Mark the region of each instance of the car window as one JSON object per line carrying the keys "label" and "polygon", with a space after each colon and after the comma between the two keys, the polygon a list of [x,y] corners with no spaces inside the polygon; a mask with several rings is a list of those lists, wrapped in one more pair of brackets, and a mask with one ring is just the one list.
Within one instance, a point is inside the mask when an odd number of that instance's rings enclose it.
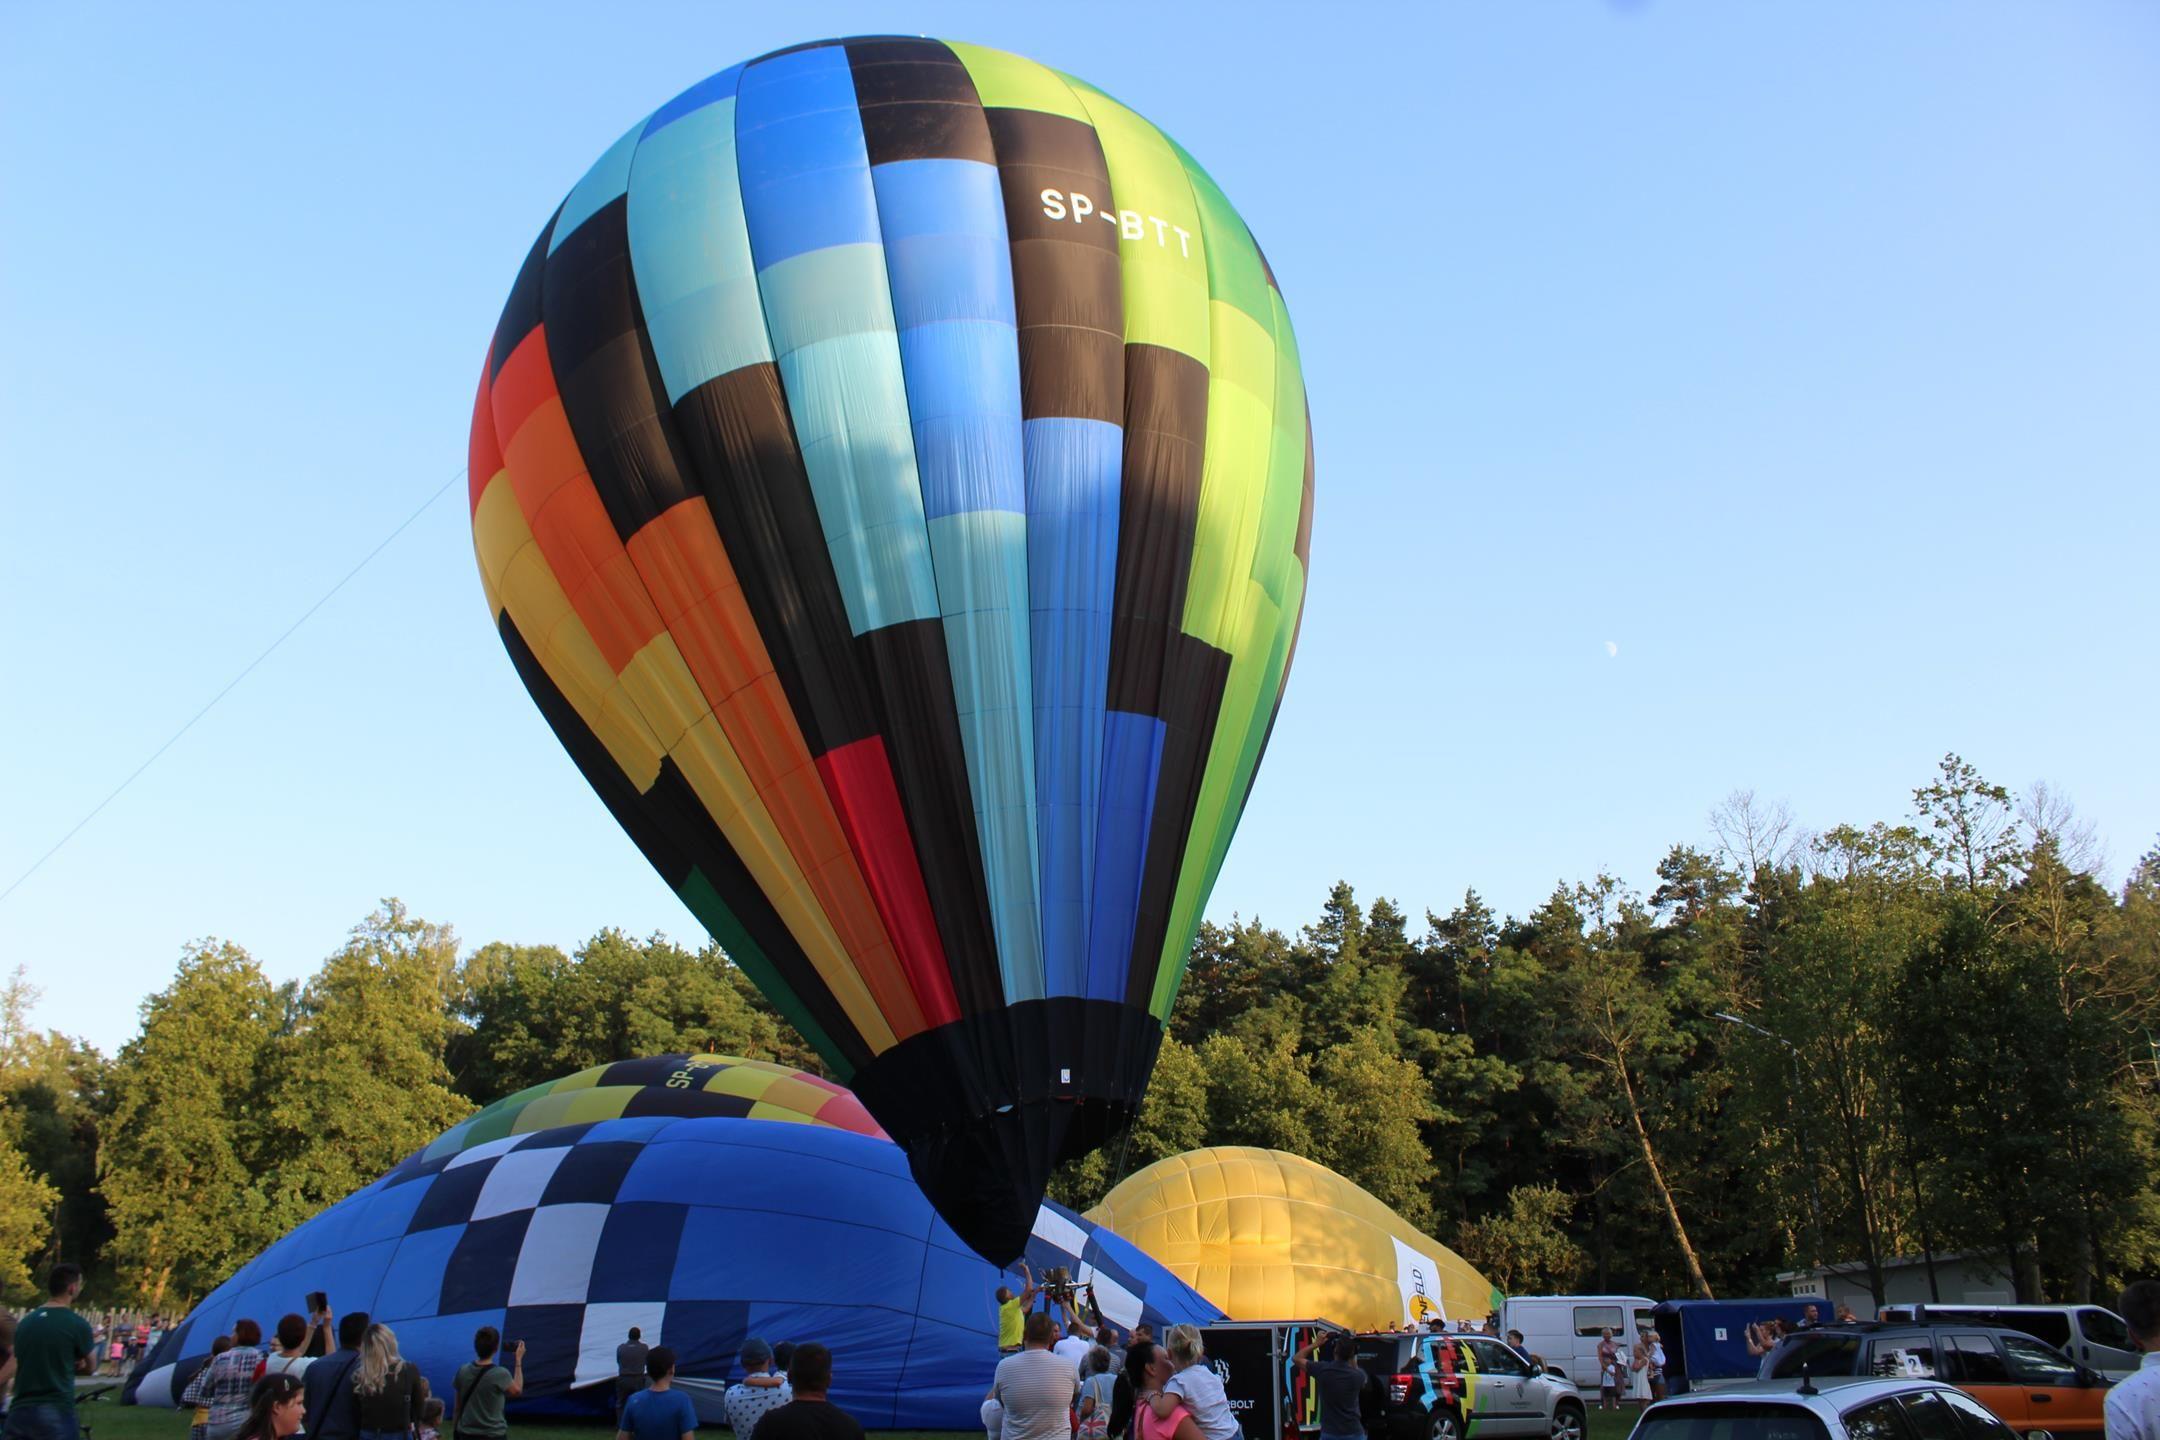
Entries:
{"label": "car window", "polygon": [[2035,1340],[2020,1335],[2003,1335],[1999,1341],[2007,1354],[2011,1371],[2022,1384],[2046,1386],[2069,1386],[2077,1383],[2077,1367],[2059,1352]]}
{"label": "car window", "polygon": [[1867,1373],[1880,1377],[1901,1378],[1936,1378],[1937,1372],[1932,1337],[1925,1333],[1874,1339],[1869,1342],[1869,1360]]}
{"label": "car window", "polygon": [[1849,1440],[1914,1440],[1913,1434],[1897,1398],[1893,1396],[1865,1404],[1843,1413],[1841,1418]]}
{"label": "car window", "polygon": [[2112,1312],[2103,1309],[2088,1307],[2077,1311],[2079,1327],[2088,1343],[2129,1351],[2133,1347],[2124,1321]]}
{"label": "car window", "polygon": [[1401,1373],[1403,1367],[1405,1340],[1389,1337],[1369,1337],[1358,1340],[1357,1361],[1367,1369],[1379,1373]]}
{"label": "car window", "polygon": [[1958,1417],[1964,1427],[1968,1440],[2015,1440],[2015,1435],[2008,1425],[1991,1411],[1969,1396],[1957,1391],[1936,1392]]}
{"label": "car window", "polygon": [[1797,1335],[1781,1341],[1770,1357],[1768,1378],[1797,1378],[1804,1370],[1810,1375],[1843,1375],[1855,1373],[1861,1341],[1857,1335],[1849,1333]]}
{"label": "car window", "polygon": [[1651,1406],[1636,1426],[1629,1440],[1829,1440],[1825,1426],[1812,1412],[1797,1405],[1731,1402]]}
{"label": "car window", "polygon": [[1577,1306],[1573,1308],[1575,1334],[1579,1337],[1598,1338],[1604,1328],[1610,1328],[1619,1333],[1623,1325],[1623,1308],[1617,1305],[1607,1306]]}
{"label": "car window", "polygon": [[1957,1418],[1946,1401],[1942,1392],[1923,1391],[1899,1397],[1908,1420],[1920,1440],[1966,1440]]}
{"label": "car window", "polygon": [[2050,1345],[2062,1347],[2070,1343],[2070,1318],[2065,1312],[2051,1310],[2005,1313],[1999,1323],[2003,1326],[2032,1335]]}
{"label": "car window", "polygon": [[2069,1343],[2070,1327],[2068,1314],[2058,1310],[2025,1310],[1988,1307],[1959,1307],[1947,1313],[1930,1306],[1930,1314],[1943,1320],[1970,1325],[1982,1325],[2019,1331],[2059,1347]]}
{"label": "car window", "polygon": [[1969,1384],[2007,1384],[2014,1383],[2007,1365],[1992,1339],[1986,1335],[1964,1334],[1948,1336],[1946,1346],[1956,1356],[1955,1372],[1950,1378]]}
{"label": "car window", "polygon": [[1477,1370],[1487,1374],[1520,1376],[1531,1373],[1529,1368],[1513,1350],[1499,1342],[1488,1339],[1474,1339],[1466,1342]]}

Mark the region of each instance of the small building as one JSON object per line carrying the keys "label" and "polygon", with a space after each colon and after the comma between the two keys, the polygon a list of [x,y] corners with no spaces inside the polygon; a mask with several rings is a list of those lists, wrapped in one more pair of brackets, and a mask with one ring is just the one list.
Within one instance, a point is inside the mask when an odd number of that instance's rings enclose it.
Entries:
{"label": "small building", "polygon": [[[1882,1262],[1885,1304],[2006,1304],[2015,1302],[2015,1286],[2000,1260],[1980,1251],[1939,1252],[1933,1259],[1935,1289],[1931,1292],[1927,1259],[1916,1256],[1891,1257]],[[1825,1319],[1829,1308],[1842,1300],[1864,1317],[1872,1318],[1875,1304],[1865,1262],[1845,1261],[1803,1270],[1781,1272],[1776,1279],[1795,1296],[1826,1300]]]}

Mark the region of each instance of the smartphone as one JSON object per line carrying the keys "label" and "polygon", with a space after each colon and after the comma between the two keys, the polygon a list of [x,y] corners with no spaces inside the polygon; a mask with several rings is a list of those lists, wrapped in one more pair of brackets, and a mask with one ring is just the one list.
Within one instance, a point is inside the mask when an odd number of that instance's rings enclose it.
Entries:
{"label": "smartphone", "polygon": [[309,1292],[306,1298],[307,1313],[310,1318],[319,1317],[327,1310],[327,1297],[324,1291]]}

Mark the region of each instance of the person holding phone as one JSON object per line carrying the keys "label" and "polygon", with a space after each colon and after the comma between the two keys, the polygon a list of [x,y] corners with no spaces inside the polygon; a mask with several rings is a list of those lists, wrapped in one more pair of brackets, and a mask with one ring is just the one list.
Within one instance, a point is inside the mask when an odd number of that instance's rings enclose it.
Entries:
{"label": "person holding phone", "polygon": [[256,1374],[258,1380],[272,1374],[287,1374],[299,1380],[313,1361],[309,1353],[310,1344],[318,1335],[320,1326],[311,1324],[296,1313],[288,1313],[278,1321],[274,1332],[272,1351],[258,1368]]}
{"label": "person holding phone", "polygon": [[502,1337],[494,1326],[481,1326],[474,1336],[475,1360],[459,1368],[454,1383],[453,1440],[503,1440],[507,1435],[506,1402],[523,1394],[522,1360],[525,1346],[521,1339],[510,1348],[511,1366],[506,1368],[496,1360]]}

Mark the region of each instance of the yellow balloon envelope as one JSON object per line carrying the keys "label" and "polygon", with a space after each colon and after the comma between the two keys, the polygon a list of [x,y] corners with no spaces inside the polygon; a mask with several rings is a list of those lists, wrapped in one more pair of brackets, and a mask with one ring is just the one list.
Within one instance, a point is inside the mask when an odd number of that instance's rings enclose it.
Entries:
{"label": "yellow balloon envelope", "polygon": [[1290,1153],[1249,1147],[1217,1147],[1190,1151],[1152,1164],[1122,1182],[1085,1218],[1113,1229],[1238,1320],[1316,1318],[1363,1330],[1391,1329],[1434,1316],[1481,1319],[1499,1305],[1500,1295],[1481,1272],[1436,1240],[1417,1230],[1381,1201],[1334,1171]]}

